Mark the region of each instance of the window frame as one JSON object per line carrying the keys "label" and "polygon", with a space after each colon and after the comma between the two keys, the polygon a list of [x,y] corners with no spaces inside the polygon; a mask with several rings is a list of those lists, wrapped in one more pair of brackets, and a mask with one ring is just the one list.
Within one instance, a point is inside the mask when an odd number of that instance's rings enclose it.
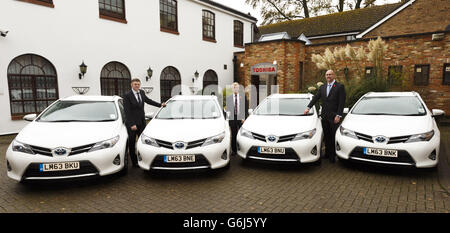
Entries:
{"label": "window frame", "polygon": [[[444,63],[443,68],[442,84],[445,85],[450,85],[450,71],[446,71],[447,66],[450,70],[450,63]],[[446,80],[445,78],[446,74],[446,72],[449,77],[447,81]]]}
{"label": "window frame", "polygon": [[[125,0],[119,0],[117,1],[122,1],[123,6],[122,13],[118,13],[104,9],[100,8],[100,4],[104,4],[105,5],[107,3],[100,3],[100,0],[98,1],[99,15],[100,18],[114,21],[123,23],[127,23],[126,18],[126,5]],[[116,6],[115,6],[115,7],[119,8]],[[103,0],[105,1],[107,0]]]}
{"label": "window frame", "polygon": [[[159,1],[160,13],[160,31],[165,32],[171,33],[179,35],[178,26],[178,1],[176,0],[161,0]],[[174,14],[170,14],[169,11],[165,12],[163,10],[161,7],[162,4],[167,5],[165,6],[170,7],[169,1],[175,2],[175,28],[165,27],[162,22],[161,18],[164,12],[168,17],[173,15]]]}
{"label": "window frame", "polygon": [[[216,43],[216,25],[215,14],[212,12],[208,10],[203,9],[202,12],[202,36],[203,40]],[[212,32],[213,36],[211,37],[210,37],[206,35],[205,34],[205,26],[212,26]],[[212,16],[212,19],[213,25],[205,24],[205,16],[207,20],[211,20],[211,18],[207,18],[208,15]],[[204,14],[206,13],[207,15]]]}
{"label": "window frame", "polygon": [[53,0],[18,0],[20,1],[34,4],[48,7],[53,8],[54,8],[54,5]]}
{"label": "window frame", "polygon": [[[244,48],[244,23],[238,20],[234,20],[233,23],[233,37],[234,47]],[[239,29],[242,31],[237,31],[237,29]],[[238,28],[236,27],[238,24]],[[240,25],[240,29],[239,27]]]}
{"label": "window frame", "polygon": [[[12,59],[8,66],[7,75],[8,89],[10,109],[11,119],[14,120],[22,120],[25,115],[32,114],[40,114],[46,108],[59,99],[58,77],[57,72],[55,67],[49,60],[42,56],[35,54],[23,54]],[[51,98],[39,99],[37,97],[37,77],[50,78],[54,78],[55,80],[54,86],[55,92],[55,98]],[[9,73],[9,68],[12,63],[16,60],[24,56],[30,56],[31,64],[28,64],[21,67],[21,73]],[[22,72],[25,68],[29,66],[33,66],[42,70],[44,70],[41,68],[48,64],[55,74],[47,74],[43,71],[43,74],[22,74]],[[20,81],[21,99],[19,100],[12,100],[12,91],[19,88],[13,88],[11,84],[12,77],[19,77]],[[31,77],[31,87],[33,98],[31,99],[24,99],[23,96],[24,90],[22,78],[25,77]],[[13,102],[18,102],[22,103],[22,112],[18,113],[13,113]],[[25,102],[34,102],[34,112],[25,112]],[[38,111],[37,101],[46,101],[47,105],[42,111]],[[38,58],[47,63],[40,66],[33,63],[33,58]],[[49,89],[54,89],[47,87],[47,81],[45,81],[45,90],[46,94]],[[52,101],[52,103],[48,102]]]}
{"label": "window frame", "polygon": [[[414,67],[414,73],[413,71],[414,76],[413,77],[414,81],[414,85],[417,86],[429,86],[430,64],[416,64]],[[417,81],[418,75],[417,68],[421,67],[419,68],[421,68],[421,72],[420,72],[422,80],[419,82]],[[426,67],[427,67],[427,72],[426,74],[427,76],[425,81],[423,81],[423,73],[424,75],[423,68]]]}

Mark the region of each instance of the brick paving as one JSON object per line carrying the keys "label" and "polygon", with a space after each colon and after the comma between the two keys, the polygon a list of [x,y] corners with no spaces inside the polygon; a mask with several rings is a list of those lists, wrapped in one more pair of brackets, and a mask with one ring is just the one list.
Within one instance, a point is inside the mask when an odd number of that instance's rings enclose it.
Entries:
{"label": "brick paving", "polygon": [[[439,171],[378,167],[356,164],[330,163],[325,159],[320,166],[288,166],[247,163],[242,163],[239,157],[233,156],[230,170],[188,174],[149,174],[139,169],[130,168],[129,175],[122,177],[116,176],[104,177],[82,181],[32,184],[20,184],[8,178],[6,174],[5,155],[6,148],[14,136],[2,136],[0,140],[0,213],[39,213],[43,212],[62,213],[108,212],[119,213],[172,213],[176,212],[199,213],[207,212],[246,213],[398,213],[420,212],[445,213],[450,212],[450,202],[448,190],[439,182]],[[445,127],[440,130],[445,131],[444,135],[449,135],[450,127]],[[448,145],[450,137],[445,137]]]}

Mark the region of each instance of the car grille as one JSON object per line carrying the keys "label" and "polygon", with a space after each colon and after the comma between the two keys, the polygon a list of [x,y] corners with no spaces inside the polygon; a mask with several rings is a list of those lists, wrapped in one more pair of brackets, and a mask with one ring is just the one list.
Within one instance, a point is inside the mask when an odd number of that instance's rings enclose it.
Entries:
{"label": "car grille", "polygon": [[247,153],[247,157],[250,156],[259,158],[272,159],[292,159],[299,160],[299,158],[296,152],[291,148],[287,148],[285,149],[285,153],[284,155],[276,154],[262,154],[258,153],[258,147],[256,146],[252,146]]}
{"label": "car grille", "polygon": [[396,158],[379,156],[367,155],[363,153],[363,147],[357,147],[351,152],[350,157],[366,159],[371,160],[381,161],[388,162],[395,162],[404,163],[415,164],[415,162],[407,151],[403,150],[398,150],[398,157]]}
{"label": "car grille", "polygon": [[51,149],[35,146],[32,146],[30,145],[31,148],[34,153],[37,154],[48,156],[52,157],[53,156],[51,152]]}
{"label": "car grille", "polygon": [[76,170],[59,171],[55,171],[41,172],[40,169],[40,164],[42,163],[31,163],[27,168],[23,176],[24,179],[31,177],[43,177],[41,178],[50,177],[57,177],[68,176],[81,175],[94,173],[97,174],[99,173],[97,169],[93,164],[88,161],[80,161],[80,169]]}
{"label": "car grille", "polygon": [[[276,142],[279,143],[289,141],[290,141],[295,138],[295,136],[298,134],[294,134],[290,135],[280,136],[278,141]],[[267,141],[265,136],[260,134],[254,133],[252,131],[252,135],[255,139],[265,142]]]}
{"label": "car grille", "polygon": [[[407,141],[411,136],[412,135],[407,135],[409,136],[403,136],[393,137],[389,138],[387,144],[403,143]],[[356,132],[355,133],[358,138],[358,139],[366,141],[373,143],[374,143],[373,138],[373,137],[368,135]]]}
{"label": "car grille", "polygon": [[[206,138],[194,141],[192,141],[187,143],[186,149],[191,149],[197,147],[204,145],[203,144],[206,140]],[[173,146],[173,143],[161,140],[155,139],[158,145],[165,148],[174,150]]]}
{"label": "car grille", "polygon": [[195,162],[190,162],[170,163],[165,163],[164,160],[164,155],[157,155],[154,159],[151,165],[152,168],[155,167],[178,168],[195,167],[203,166],[207,166],[210,167],[210,164],[208,160],[201,154],[195,154]]}
{"label": "car grille", "polygon": [[[72,148],[70,154],[67,156],[70,156],[82,153],[88,152],[95,144],[94,142],[94,144],[90,144],[82,146]],[[52,151],[51,149],[47,148],[40,147],[36,146],[31,146],[30,144],[30,146],[34,153],[51,157],[53,156]]]}

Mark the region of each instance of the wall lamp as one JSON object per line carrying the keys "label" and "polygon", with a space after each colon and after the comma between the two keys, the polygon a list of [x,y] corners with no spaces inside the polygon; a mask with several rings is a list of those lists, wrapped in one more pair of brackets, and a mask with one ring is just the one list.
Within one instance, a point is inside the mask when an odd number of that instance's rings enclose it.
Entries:
{"label": "wall lamp", "polygon": [[150,66],[147,71],[146,81],[148,82],[149,79],[151,79],[153,72],[153,71]]}
{"label": "wall lamp", "polygon": [[84,60],[80,66],[79,66],[80,68],[79,79],[82,79],[87,71],[87,65],[84,64]]}
{"label": "wall lamp", "polygon": [[197,70],[194,74],[195,80],[193,77],[192,79],[193,84],[194,82],[199,76],[199,74]]}

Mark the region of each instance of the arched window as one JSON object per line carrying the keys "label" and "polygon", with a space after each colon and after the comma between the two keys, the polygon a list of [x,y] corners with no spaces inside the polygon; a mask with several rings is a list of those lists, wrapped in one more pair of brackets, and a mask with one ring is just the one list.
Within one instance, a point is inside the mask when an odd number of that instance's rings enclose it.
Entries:
{"label": "arched window", "polygon": [[[169,67],[164,68],[161,74],[160,81],[160,86],[161,102],[165,102],[172,97],[172,92],[175,96],[177,94],[181,94],[181,79],[179,71],[175,68],[171,66],[167,66]],[[172,88],[176,87],[176,89]]]}
{"label": "arched window", "polygon": [[102,68],[100,80],[101,80],[101,95],[106,95],[111,96],[115,95],[122,96],[131,89],[130,82],[131,84],[131,75],[127,67],[123,64],[119,62],[109,62]]}
{"label": "arched window", "polygon": [[212,94],[217,95],[218,87],[217,88],[218,82],[218,77],[215,71],[211,70],[207,70],[204,75],[203,78],[203,91],[202,91],[204,95],[208,95]]}
{"label": "arched window", "polygon": [[53,102],[58,99],[57,75],[54,66],[46,59],[40,56],[32,54],[25,54],[13,59],[9,65],[7,73],[9,90],[11,111],[12,119],[21,119],[23,115],[34,113],[39,113],[42,111]]}

